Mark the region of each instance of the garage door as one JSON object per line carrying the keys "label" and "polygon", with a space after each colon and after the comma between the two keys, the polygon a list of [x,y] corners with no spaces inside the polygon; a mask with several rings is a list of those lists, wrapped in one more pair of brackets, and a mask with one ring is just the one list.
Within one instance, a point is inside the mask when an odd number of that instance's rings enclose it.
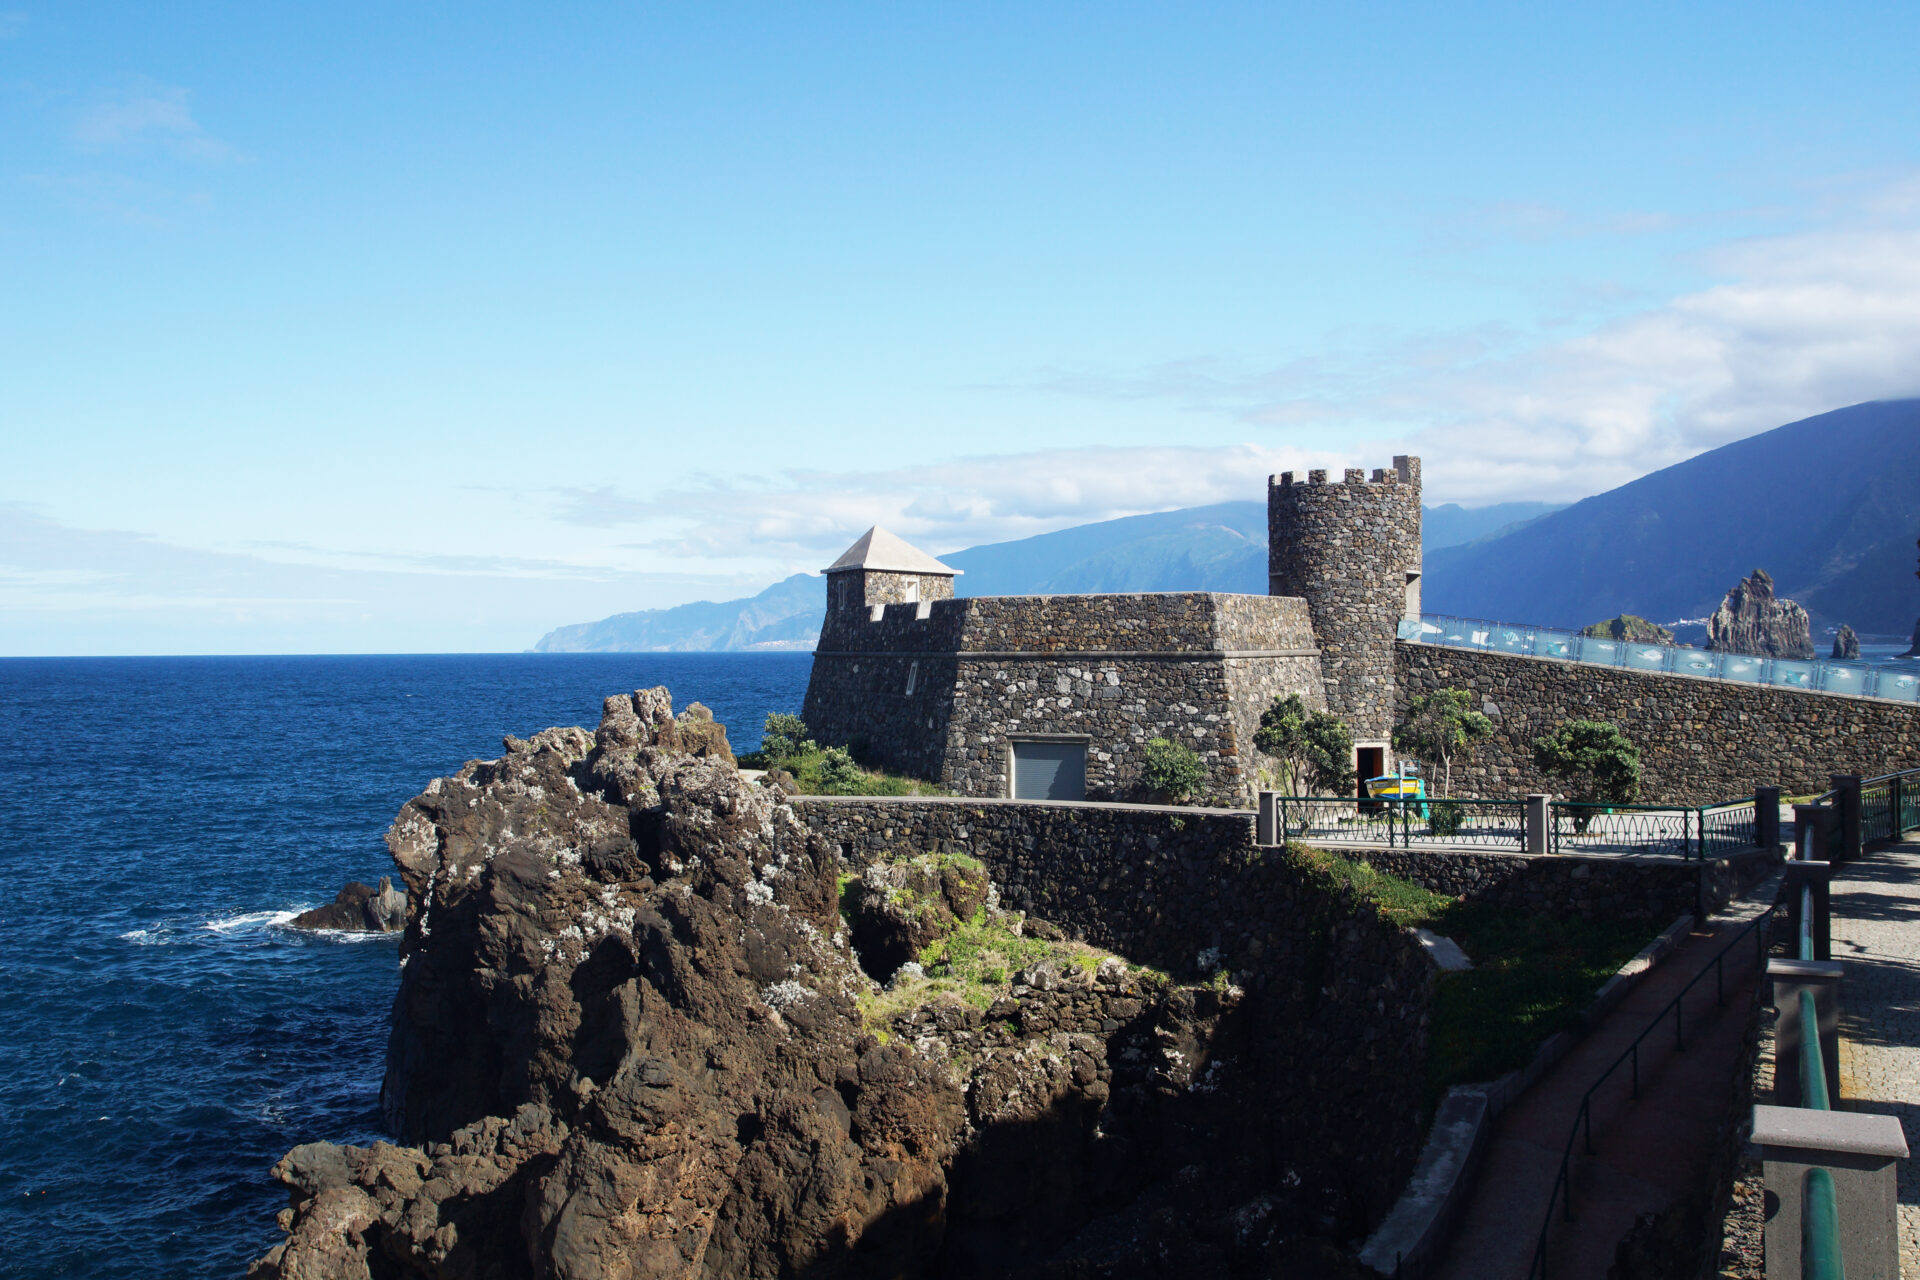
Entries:
{"label": "garage door", "polygon": [[1042,742],[1016,741],[1011,744],[1013,752],[1013,797],[1019,799],[1080,800],[1085,799],[1085,742]]}

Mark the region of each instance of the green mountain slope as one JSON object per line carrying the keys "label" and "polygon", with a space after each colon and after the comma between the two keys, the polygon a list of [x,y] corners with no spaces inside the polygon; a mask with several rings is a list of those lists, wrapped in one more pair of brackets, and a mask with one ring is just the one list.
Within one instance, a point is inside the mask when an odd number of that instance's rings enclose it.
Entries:
{"label": "green mountain slope", "polygon": [[[1104,521],[1004,543],[981,545],[942,558],[963,573],[955,585],[960,595],[1056,594],[1206,590],[1264,594],[1267,574],[1266,507],[1262,501],[1242,501]],[[750,598],[620,614],[600,621],[560,627],[544,636],[535,647],[540,652],[688,651],[813,648],[824,608],[824,583],[816,576],[801,573]],[[1449,505],[1427,510],[1425,523],[1427,547],[1483,536],[1555,508],[1551,504],[1512,503],[1480,508]]]}
{"label": "green mountain slope", "polygon": [[1920,399],[1865,403],[1796,422],[1719,448],[1574,505],[1500,536],[1429,553],[1423,595],[1429,611],[1537,624],[1580,626],[1625,612],[1661,621],[1705,616],[1733,583],[1759,566],[1772,574],[1780,593],[1800,601],[1820,626],[1848,623],[1863,634],[1906,635],[1920,610],[1920,586],[1914,578],[1914,539],[1920,532]]}

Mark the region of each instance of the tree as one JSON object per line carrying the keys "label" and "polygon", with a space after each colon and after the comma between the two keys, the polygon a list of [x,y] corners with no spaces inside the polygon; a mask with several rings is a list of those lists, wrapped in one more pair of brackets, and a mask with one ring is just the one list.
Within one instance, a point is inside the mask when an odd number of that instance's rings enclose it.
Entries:
{"label": "tree", "polygon": [[816,747],[809,736],[809,729],[799,716],[775,712],[766,715],[760,752],[772,761],[812,751]]}
{"label": "tree", "polygon": [[1533,742],[1534,764],[1545,774],[1568,783],[1572,799],[1592,803],[1628,803],[1639,793],[1640,757],[1637,746],[1613,723],[1584,720],[1565,721],[1556,731]]}
{"label": "tree", "polygon": [[1204,777],[1204,769],[1199,756],[1192,748],[1165,738],[1153,738],[1146,743],[1143,778],[1149,788],[1167,803],[1181,803],[1189,799],[1197,792]]}
{"label": "tree", "polygon": [[1491,736],[1494,727],[1490,718],[1472,707],[1473,697],[1469,690],[1446,688],[1411,699],[1405,720],[1394,728],[1391,740],[1394,748],[1440,769],[1442,776],[1441,796],[1450,796],[1450,770],[1453,758],[1470,759],[1474,744]]}
{"label": "tree", "polygon": [[1255,734],[1255,747],[1276,760],[1283,790],[1294,795],[1312,794],[1312,788],[1317,787],[1330,794],[1344,793],[1352,780],[1353,737],[1344,721],[1324,710],[1308,710],[1298,693],[1276,698],[1262,716]]}

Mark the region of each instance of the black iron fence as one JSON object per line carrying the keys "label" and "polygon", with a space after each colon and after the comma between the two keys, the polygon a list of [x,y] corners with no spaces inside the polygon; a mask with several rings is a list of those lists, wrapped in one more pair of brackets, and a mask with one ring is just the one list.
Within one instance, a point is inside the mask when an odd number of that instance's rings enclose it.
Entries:
{"label": "black iron fence", "polygon": [[1678,855],[1688,859],[1716,857],[1755,845],[1757,837],[1755,798],[1745,797],[1705,806],[1690,807],[1589,803],[1556,800],[1549,805],[1549,849],[1555,853],[1603,853],[1649,855]]}
{"label": "black iron fence", "polygon": [[1385,845],[1392,847],[1472,848],[1512,851],[1525,849],[1525,801],[1495,801],[1384,797],[1378,798],[1277,796],[1275,801],[1277,823],[1285,839],[1311,843]]}

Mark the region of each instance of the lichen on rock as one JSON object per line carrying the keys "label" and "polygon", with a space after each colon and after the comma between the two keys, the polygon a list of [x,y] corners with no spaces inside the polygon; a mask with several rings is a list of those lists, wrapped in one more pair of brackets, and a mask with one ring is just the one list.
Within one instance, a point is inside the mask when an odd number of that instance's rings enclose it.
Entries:
{"label": "lichen on rock", "polygon": [[[386,1126],[406,1145],[300,1145],[273,1170],[289,1191],[284,1240],[252,1268],[258,1280],[352,1277],[1059,1276],[1194,1274],[1261,1274],[1340,1213],[1338,1188],[1281,1189],[1249,1100],[1261,1096],[1242,990],[1181,986],[997,907],[985,867],[962,854],[931,855],[856,868],[797,819],[781,792],[742,779],[720,726],[697,705],[676,717],[664,688],[607,698],[598,730],[548,729],[432,783],[395,818],[387,843],[407,887],[408,911],[382,1098]],[[860,966],[865,928],[906,949],[889,991]]]}

